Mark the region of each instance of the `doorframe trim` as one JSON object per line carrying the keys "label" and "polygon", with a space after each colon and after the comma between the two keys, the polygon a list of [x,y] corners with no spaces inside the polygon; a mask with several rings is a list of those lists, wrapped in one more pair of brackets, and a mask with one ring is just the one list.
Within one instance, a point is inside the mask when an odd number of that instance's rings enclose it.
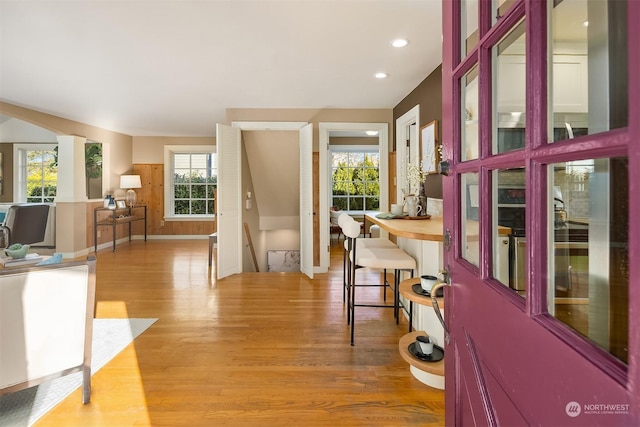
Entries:
{"label": "doorframe trim", "polygon": [[[405,141],[411,137],[407,132],[407,127],[414,123],[415,123],[417,133],[420,128],[420,105],[418,103],[395,121],[396,135],[396,201],[401,201],[403,197],[402,192],[402,185],[399,185],[406,181],[406,168],[402,168],[402,163],[406,157],[406,149],[405,144],[399,144],[399,141]],[[415,145],[415,147],[410,147],[412,154],[415,153],[417,158],[419,150],[419,141]]]}
{"label": "doorframe trim", "polygon": [[346,123],[338,122],[319,122],[319,211],[319,215],[320,263],[319,272],[327,272],[329,265],[329,251],[322,248],[329,248],[329,188],[328,184],[329,170],[328,155],[330,131],[355,131],[378,130],[378,150],[380,154],[379,174],[380,186],[380,210],[388,210],[389,198],[389,169],[388,165],[389,145],[389,124],[380,122],[371,123],[359,122]]}

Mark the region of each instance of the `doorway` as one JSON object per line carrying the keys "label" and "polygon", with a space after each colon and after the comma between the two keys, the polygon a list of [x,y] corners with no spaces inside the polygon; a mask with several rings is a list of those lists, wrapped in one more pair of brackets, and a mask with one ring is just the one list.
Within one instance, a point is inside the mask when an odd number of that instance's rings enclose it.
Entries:
{"label": "doorway", "polygon": [[226,185],[218,187],[218,246],[217,269],[218,279],[243,272],[243,227],[242,220],[245,203],[244,199],[246,192],[242,180],[242,166],[241,131],[246,130],[291,130],[299,132],[300,157],[299,177],[300,181],[300,271],[313,279],[313,219],[312,202],[313,198],[312,179],[312,125],[305,122],[233,122],[231,127],[218,123],[216,143],[219,160],[219,180]]}
{"label": "doorway", "polygon": [[319,220],[320,232],[319,236],[320,244],[320,261],[319,272],[327,272],[330,263],[329,258],[330,245],[329,239],[330,221],[329,217],[330,197],[330,191],[329,184],[330,180],[329,147],[332,134],[362,134],[368,131],[377,132],[379,163],[379,209],[383,211],[388,210],[389,204],[388,190],[389,177],[388,173],[389,137],[388,123],[353,123],[319,122],[319,129]]}

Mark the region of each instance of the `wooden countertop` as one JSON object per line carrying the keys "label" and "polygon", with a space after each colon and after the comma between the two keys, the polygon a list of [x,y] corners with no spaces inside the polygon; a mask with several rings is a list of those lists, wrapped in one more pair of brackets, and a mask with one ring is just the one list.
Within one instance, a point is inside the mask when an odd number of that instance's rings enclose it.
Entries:
{"label": "wooden countertop", "polygon": [[429,219],[419,220],[393,219],[380,219],[375,216],[380,212],[369,212],[365,214],[365,220],[378,225],[390,233],[397,236],[421,240],[439,241],[443,241],[443,223],[441,217],[433,217]]}
{"label": "wooden countertop", "polygon": [[[417,219],[413,220],[407,219],[380,219],[375,216],[380,212],[367,212],[365,215],[365,221],[378,225],[385,230],[394,235],[402,237],[420,240],[439,241],[443,241],[443,224],[442,217],[432,217],[429,219]],[[469,221],[467,225],[467,232],[473,235],[474,231],[477,236],[478,225],[477,221]],[[512,233],[509,227],[498,226],[498,232],[500,236],[506,236]]]}

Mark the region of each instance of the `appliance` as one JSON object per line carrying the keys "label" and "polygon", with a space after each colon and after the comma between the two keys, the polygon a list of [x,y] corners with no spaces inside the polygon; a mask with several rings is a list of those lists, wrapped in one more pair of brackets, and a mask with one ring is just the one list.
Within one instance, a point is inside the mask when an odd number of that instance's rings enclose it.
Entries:
{"label": "appliance", "polygon": [[[498,225],[510,227],[512,231],[509,248],[509,286],[516,291],[526,291],[526,280],[527,270],[526,235],[525,231],[526,221],[526,211],[525,188],[521,186],[500,186],[497,193],[498,207]],[[570,281],[571,268],[570,261],[571,252],[583,247],[588,240],[588,226],[569,221],[568,216],[560,187],[555,186],[553,195],[554,217],[554,250],[553,267],[555,272],[554,277],[556,291],[566,291],[571,288]]]}
{"label": "appliance", "polygon": [[511,228],[511,232],[509,248],[509,286],[518,291],[524,291],[526,286],[526,240],[525,235],[526,217],[525,190],[525,186],[500,186],[497,191],[498,221],[499,225]]}

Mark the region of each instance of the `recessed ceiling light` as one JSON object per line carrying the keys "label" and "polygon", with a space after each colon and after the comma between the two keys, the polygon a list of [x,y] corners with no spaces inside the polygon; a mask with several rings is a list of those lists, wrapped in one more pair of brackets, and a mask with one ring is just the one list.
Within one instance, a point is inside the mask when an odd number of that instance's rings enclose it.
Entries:
{"label": "recessed ceiling light", "polygon": [[379,72],[375,74],[375,77],[378,79],[383,79],[388,77],[388,74],[383,72]]}
{"label": "recessed ceiling light", "polygon": [[368,136],[374,136],[378,135],[378,131],[372,130],[367,130],[366,133]]}
{"label": "recessed ceiling light", "polygon": [[408,45],[408,40],[404,39],[396,39],[391,42],[391,44],[392,46],[398,48],[404,47]]}

